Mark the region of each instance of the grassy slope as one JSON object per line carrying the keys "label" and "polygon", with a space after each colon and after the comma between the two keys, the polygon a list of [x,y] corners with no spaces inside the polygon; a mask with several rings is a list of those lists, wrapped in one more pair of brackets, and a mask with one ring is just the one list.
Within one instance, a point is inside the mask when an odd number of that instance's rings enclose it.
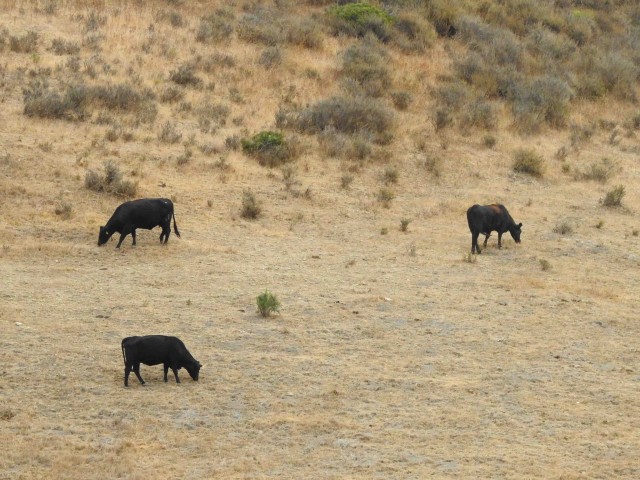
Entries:
{"label": "grassy slope", "polygon": [[[394,139],[378,157],[361,163],[324,157],[313,136],[301,136],[307,148],[296,162],[299,196],[285,189],[280,169],[268,170],[224,144],[229,135],[243,136],[274,126],[274,115],[293,84],[296,102],[304,106],[339,92],[339,54],[352,39],[325,37],[321,49],[284,46],[282,66],[268,71],[256,63],[265,46],[233,39],[227,43],[207,47],[193,40],[202,13],[198,7],[179,6],[185,25],[177,29],[156,14],[171,7],[128,5],[100,10],[107,20],[99,29],[101,52],[82,47],[80,57],[97,65],[97,78],[79,77],[88,84],[116,84],[137,76],[157,94],[170,85],[167,76],[188,58],[221,50],[234,56],[236,66],[197,74],[216,87],[186,90],[185,99],[195,108],[207,99],[231,106],[229,120],[214,133],[201,133],[194,113],[160,102],[154,125],[128,125],[126,115],[107,111],[135,136],[131,142],[104,139],[111,126],[88,121],[71,122],[24,117],[21,87],[29,81],[29,69],[52,67],[52,84],[71,74],[54,70],[68,59],[45,50],[54,37],[82,43],[87,19],[94,5],[61,4],[53,15],[8,3],[1,10],[0,22],[13,36],[35,29],[41,36],[38,56],[3,50],[0,179],[1,336],[0,441],[5,447],[0,467],[10,478],[147,478],[153,471],[171,477],[386,478],[445,477],[636,478],[639,424],[636,301],[638,289],[638,143],[634,132],[621,127],[634,114],[635,106],[610,97],[595,103],[573,103],[571,122],[593,132],[590,139],[572,143],[570,128],[523,137],[512,132],[507,106],[500,115],[495,149],[483,147],[483,130],[433,132],[431,90],[462,46],[441,40],[421,55],[406,55],[392,48],[393,87],[411,92],[415,102],[398,116]],[[95,246],[97,231],[121,199],[84,189],[86,168],[99,168],[105,159],[117,161],[126,176],[139,181],[139,196],[172,196],[182,237],[158,247],[156,233],[140,232],[137,249],[126,242],[121,252]],[[164,332],[180,336],[204,367],[200,383],[162,384],[160,367],[142,367],[149,387],[123,389],[119,342],[126,335]],[[503,201],[524,229],[521,247],[507,238],[502,252],[491,246],[472,264],[462,261],[471,244],[463,213],[470,204]],[[547,172],[541,180],[511,172],[514,149],[534,148],[546,158]],[[607,184],[573,180],[573,174],[606,156],[618,162],[621,171]],[[176,164],[186,147],[158,142],[160,126],[173,120],[194,154],[186,165]],[[255,297],[267,287],[283,301],[282,315],[264,320],[255,314]],[[263,203],[264,217],[251,223],[239,217],[242,192],[249,187]],[[388,186],[396,195],[387,210],[377,199],[386,167],[397,168],[399,183]],[[598,200],[618,182],[628,189],[621,208],[605,209]],[[430,156],[439,159],[441,175],[436,179],[423,166]],[[64,219],[53,212],[62,202],[72,204],[72,218]],[[563,145],[567,150],[568,174],[554,155]],[[575,228],[569,236],[552,232],[563,221]],[[350,189],[339,188],[344,174],[354,178]],[[412,219],[407,234],[398,230],[402,218]],[[623,134],[612,143],[610,122]],[[205,154],[197,147],[207,144],[219,153]],[[541,271],[539,259],[550,261],[552,270]],[[222,154],[231,169],[215,166]],[[141,48],[152,37],[148,54]],[[319,80],[303,72],[314,69]]]}

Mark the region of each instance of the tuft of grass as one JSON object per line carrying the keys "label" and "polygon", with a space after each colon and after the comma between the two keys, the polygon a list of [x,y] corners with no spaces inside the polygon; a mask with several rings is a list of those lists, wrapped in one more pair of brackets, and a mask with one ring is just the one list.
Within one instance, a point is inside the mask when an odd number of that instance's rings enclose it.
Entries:
{"label": "tuft of grass", "polygon": [[184,64],[179,66],[177,70],[170,72],[169,76],[169,80],[179,85],[184,86],[197,86],[201,84],[202,80],[195,75],[195,67],[190,64]]}
{"label": "tuft of grass", "polygon": [[531,149],[520,149],[515,152],[514,156],[513,171],[519,173],[524,173],[536,177],[542,177],[545,169],[544,160],[542,156]]}
{"label": "tuft of grass", "polygon": [[175,125],[169,121],[168,121],[162,125],[161,130],[158,135],[159,140],[164,143],[174,144],[178,142],[182,139],[182,133],[178,131]]}
{"label": "tuft of grass", "polygon": [[545,259],[539,259],[539,263],[542,270],[543,271],[548,271],[552,269],[552,266],[550,262]]}
{"label": "tuft of grass", "polygon": [[73,214],[73,206],[68,202],[64,201],[60,201],[56,206],[54,210],[54,213],[61,218],[65,220],[72,218]]}
{"label": "tuft of grass", "polygon": [[243,193],[241,213],[241,217],[247,219],[255,219],[259,217],[262,212],[262,208],[256,198],[254,194],[251,190],[247,189]]}
{"label": "tuft of grass", "polygon": [[396,109],[403,111],[407,110],[411,104],[413,100],[412,96],[409,92],[403,91],[393,91],[391,95],[393,103]]}
{"label": "tuft of grass", "polygon": [[554,229],[553,227],[553,232],[561,235],[565,235],[573,233],[574,229],[570,222],[568,220],[564,220],[555,225]]}
{"label": "tuft of grass", "polygon": [[266,289],[265,292],[257,296],[256,300],[258,311],[262,317],[269,317],[273,313],[278,313],[281,305],[279,301],[276,296],[271,293]]}
{"label": "tuft of grass", "polygon": [[137,192],[138,184],[129,180],[123,179],[123,176],[117,164],[110,160],[103,164],[104,173],[97,172],[93,170],[87,170],[85,177],[85,187],[90,190],[101,192],[109,193],[117,196],[129,198],[135,196]]}
{"label": "tuft of grass", "polygon": [[640,235],[640,230],[636,229],[633,229],[632,232],[632,236],[636,237]]}
{"label": "tuft of grass", "polygon": [[400,223],[400,231],[402,232],[406,232],[408,231],[408,227],[411,222],[411,219],[403,218]]}
{"label": "tuft of grass", "polygon": [[353,175],[348,174],[344,174],[341,178],[341,188],[344,189],[349,189],[354,179]]}
{"label": "tuft of grass", "polygon": [[476,263],[477,259],[477,255],[472,254],[471,252],[467,252],[463,257],[463,262],[468,263]]}
{"label": "tuft of grass", "polygon": [[619,169],[618,164],[606,157],[604,157],[598,162],[593,162],[587,170],[576,174],[576,179],[589,180],[596,181],[605,184]]}
{"label": "tuft of grass", "polygon": [[398,183],[399,173],[397,168],[392,166],[387,166],[384,171],[382,175],[382,180],[386,185]]}
{"label": "tuft of grass", "polygon": [[601,230],[605,223],[604,220],[600,219],[595,225],[595,229],[596,228]]}
{"label": "tuft of grass", "polygon": [[388,233],[388,228],[386,227],[382,227],[380,231],[380,234],[383,235],[387,235]]}
{"label": "tuft of grass", "polygon": [[613,207],[620,206],[623,198],[626,194],[624,185],[618,185],[606,193],[604,198],[601,201],[604,206],[609,207]]}
{"label": "tuft of grass", "polygon": [[490,149],[494,148],[497,142],[497,141],[496,137],[490,134],[488,134],[483,137],[483,142],[484,146]]}
{"label": "tuft of grass", "polygon": [[378,193],[377,196],[378,201],[382,204],[384,208],[390,208],[391,201],[395,198],[395,193],[391,190],[385,187],[386,188],[381,188]]}

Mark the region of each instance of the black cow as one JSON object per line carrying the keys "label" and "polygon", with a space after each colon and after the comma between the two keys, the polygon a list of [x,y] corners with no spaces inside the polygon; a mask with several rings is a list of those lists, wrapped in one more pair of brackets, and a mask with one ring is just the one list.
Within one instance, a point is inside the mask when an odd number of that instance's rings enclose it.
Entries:
{"label": "black cow", "polygon": [[164,381],[167,382],[168,369],[171,368],[175,377],[176,383],[180,383],[177,371],[181,368],[185,368],[193,380],[198,381],[201,364],[194,359],[181,340],[176,337],[160,335],[126,337],[122,341],[122,348],[125,371],[124,385],[128,387],[128,378],[132,369],[142,385],[146,384],[139,373],[140,363],[151,366],[160,364],[164,364]]}
{"label": "black cow", "polygon": [[509,231],[516,243],[520,243],[520,239],[522,223],[516,224],[504,206],[500,204],[494,204],[482,206],[476,204],[469,208],[467,212],[468,225],[472,235],[472,241],[471,254],[476,250],[478,254],[482,253],[477,241],[480,233],[485,234],[484,246],[486,249],[487,241],[492,231],[498,231],[498,247],[501,248],[501,237],[504,232]]}
{"label": "black cow", "polygon": [[105,226],[101,226],[99,232],[98,246],[105,244],[115,232],[121,233],[116,248],[119,248],[124,239],[128,234],[132,235],[134,247],[136,244],[136,229],[141,228],[150,230],[157,226],[161,226],[160,242],[166,244],[171,232],[171,218],[173,217],[174,234],[180,237],[175,218],[172,200],[161,198],[152,198],[130,201],[126,202],[118,206]]}

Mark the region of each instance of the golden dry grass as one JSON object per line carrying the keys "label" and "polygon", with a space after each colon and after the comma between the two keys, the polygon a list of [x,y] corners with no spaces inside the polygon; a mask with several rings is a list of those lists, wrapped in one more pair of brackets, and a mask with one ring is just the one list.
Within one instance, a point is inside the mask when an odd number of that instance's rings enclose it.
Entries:
{"label": "golden dry grass", "polygon": [[[502,116],[494,150],[482,146],[482,132],[435,134],[431,121],[429,88],[450,62],[441,42],[423,55],[393,58],[395,83],[413,94],[415,101],[402,115],[386,157],[352,168],[352,161],[322,158],[313,137],[303,137],[308,149],[296,162],[299,196],[287,191],[278,170],[269,171],[239,152],[224,150],[224,138],[273,127],[275,113],[289,85],[295,85],[299,103],[310,103],[334,94],[343,40],[327,37],[320,52],[287,46],[282,67],[267,74],[256,62],[263,47],[238,41],[210,48],[193,41],[201,11],[187,2],[179,7],[188,25],[178,29],[154,19],[165,4],[59,2],[55,16],[42,12],[43,3],[2,2],[0,22],[14,35],[32,28],[42,34],[39,59],[5,50],[0,127],[0,378],[0,478],[543,478],[639,478],[640,420],[637,302],[640,259],[638,228],[638,140],[633,132],[612,145],[609,130],[597,129],[588,142],[570,148],[570,131],[546,131],[538,137],[515,136]],[[168,72],[194,55],[221,50],[236,57],[237,67],[212,73],[213,91],[188,89],[186,99],[196,105],[208,98],[231,105],[230,120],[214,133],[201,133],[193,117],[163,103],[154,126],[131,127],[135,141],[104,141],[105,125],[25,118],[17,68],[54,67],[63,60],[42,48],[54,37],[82,40],[82,24],[73,15],[87,15],[95,7],[108,16],[100,55],[115,69],[113,75],[99,74],[97,82],[127,81],[130,64],[149,88],[166,85]],[[172,235],[166,248],[158,244],[159,231],[138,231],[138,245],[96,247],[98,227],[105,223],[121,199],[88,191],[83,184],[87,168],[99,168],[105,159],[117,160],[126,176],[139,181],[139,195],[173,197],[181,240]],[[120,342],[124,336],[156,333],[179,336],[203,366],[198,384],[181,371],[182,385],[162,382],[162,367],[142,367],[146,388],[133,379],[125,390]],[[503,202],[524,229],[520,246],[507,235],[498,251],[495,235],[474,264],[463,261],[471,243],[464,212],[473,203]],[[562,145],[568,148],[567,163],[574,169],[606,156],[619,162],[621,171],[608,184],[574,181],[554,155]],[[572,118],[582,125],[596,118],[622,123],[635,111],[632,105],[608,103],[577,105]],[[176,160],[185,147],[158,142],[157,131],[168,118],[176,122],[185,139],[195,134],[192,160],[179,167]],[[512,154],[519,148],[534,148],[547,162],[542,179],[512,173]],[[267,288],[282,302],[281,314],[265,319],[256,314],[255,298]],[[242,192],[249,187],[262,203],[264,215],[254,222],[240,218]],[[398,183],[388,186],[396,194],[387,209],[376,199],[388,164],[398,169]],[[621,208],[605,209],[598,201],[617,182],[628,189]],[[441,175],[436,178],[423,167],[425,154],[441,159]],[[555,224],[569,218],[575,227],[570,236],[553,233]],[[54,213],[60,200],[72,204],[72,217],[65,220]],[[150,54],[140,53],[152,23],[156,37]],[[221,153],[207,156],[196,147],[204,143],[215,144]],[[341,188],[341,177],[351,168],[354,179],[348,189]],[[318,70],[320,81],[300,74],[306,67]],[[242,104],[229,99],[231,86],[242,94]],[[231,169],[214,166],[222,154]],[[401,219],[411,219],[407,232],[399,231]],[[551,263],[550,271],[540,269],[540,258]]]}

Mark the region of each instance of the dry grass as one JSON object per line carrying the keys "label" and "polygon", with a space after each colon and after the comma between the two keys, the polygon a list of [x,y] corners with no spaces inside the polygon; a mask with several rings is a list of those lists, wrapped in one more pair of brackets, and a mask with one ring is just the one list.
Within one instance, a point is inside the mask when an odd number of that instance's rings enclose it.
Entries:
{"label": "dry grass", "polygon": [[[613,86],[605,101],[572,100],[565,120],[590,134],[572,138],[571,130],[544,119],[533,136],[520,136],[509,100],[494,103],[493,148],[485,148],[485,127],[434,129],[432,111],[446,106],[434,87],[454,82],[453,59],[465,57],[467,45],[455,39],[437,39],[417,52],[394,38],[386,44],[391,89],[377,98],[349,98],[342,89],[344,51],[362,39],[327,35],[323,20],[328,2],[275,2],[268,16],[251,3],[244,4],[175,2],[160,5],[126,1],[114,6],[80,2],[6,3],[0,13],[0,92],[3,108],[0,132],[0,201],[4,207],[0,229],[0,444],[0,477],[15,478],[449,478],[638,478],[639,420],[637,343],[638,237],[640,205],[636,130],[615,139],[596,120],[623,125],[638,112],[626,99],[628,84]],[[84,189],[85,172],[114,159],[125,178],[137,181],[139,197],[171,197],[182,236],[160,247],[156,231],[138,231],[140,245],[117,252],[113,243],[97,248],[97,234],[121,199]],[[161,367],[142,367],[147,386],[123,387],[122,337],[152,333],[178,335],[203,366],[199,382],[163,383]],[[241,139],[275,128],[275,115],[283,104],[307,116],[299,134],[306,147],[295,161],[295,179],[314,196],[292,196],[278,170],[266,169],[241,150]],[[90,97],[79,115],[48,118],[24,115],[23,87],[37,81],[62,94],[73,79],[89,88],[131,85],[143,100],[126,109],[111,108],[102,97]],[[523,228],[521,246],[505,234],[501,251],[493,238],[480,256],[468,256],[470,237],[464,215],[470,204],[503,202]],[[561,171],[563,163],[581,173],[604,158],[613,159],[625,185],[623,208],[603,208],[598,200],[618,183],[578,182]],[[464,6],[435,0],[418,20],[404,11],[399,15],[447,36]],[[542,179],[513,173],[513,152],[530,148],[547,161]],[[256,313],[256,295],[268,288],[282,304],[279,315],[263,318]],[[570,19],[575,39],[597,40],[571,12],[557,2],[561,29]],[[240,216],[245,190],[265,205],[261,215],[249,222]],[[304,27],[323,41],[294,40],[289,14],[315,22]],[[556,21],[540,2],[521,2],[539,27]],[[12,50],[8,41],[38,31],[36,54]],[[281,63],[267,70],[256,61],[272,45],[282,50]],[[169,76],[185,64],[199,81],[178,85]],[[470,85],[468,100],[451,111],[456,126],[479,93]],[[496,4],[482,11],[520,29],[510,9],[501,18]],[[576,227],[571,235],[554,234],[554,224],[567,217]],[[594,18],[596,33],[608,12],[585,8]],[[133,137],[105,139],[107,132],[121,128]],[[387,170],[399,182],[384,186],[379,175]],[[412,101],[404,107],[392,92],[406,92]],[[625,15],[631,5],[620,1],[617,15]],[[279,19],[272,33],[264,18]],[[365,125],[352,112],[366,112]],[[562,164],[553,158],[565,146]],[[412,219],[405,232],[400,219]],[[603,219],[606,228],[590,228]]]}

